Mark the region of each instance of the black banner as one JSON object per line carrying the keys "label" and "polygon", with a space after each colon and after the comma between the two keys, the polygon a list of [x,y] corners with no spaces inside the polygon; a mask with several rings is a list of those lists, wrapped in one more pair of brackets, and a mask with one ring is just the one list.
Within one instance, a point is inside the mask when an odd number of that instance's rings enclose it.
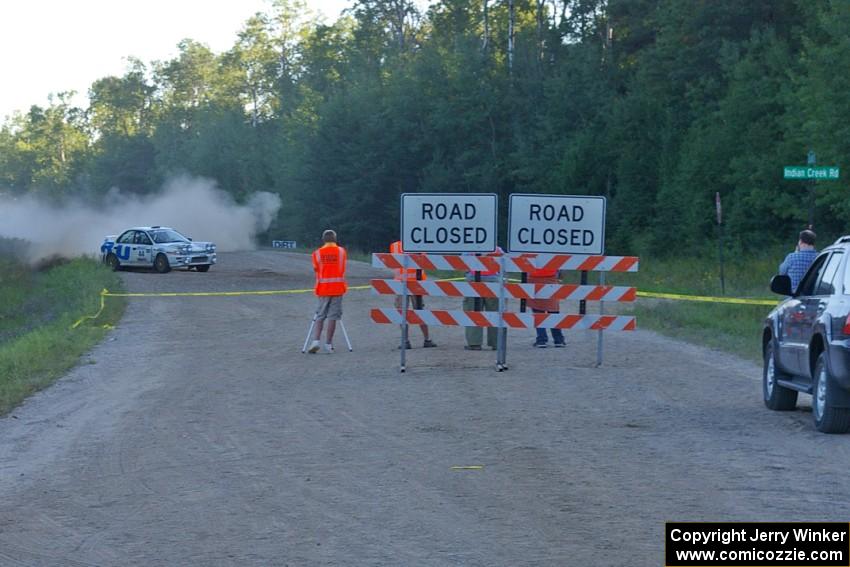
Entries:
{"label": "black banner", "polygon": [[666,524],[665,535],[665,567],[700,567],[704,566],[755,567],[795,566],[804,567],[850,567],[850,523],[822,522],[800,523],[796,522],[742,523],[709,522],[705,523],[671,522]]}

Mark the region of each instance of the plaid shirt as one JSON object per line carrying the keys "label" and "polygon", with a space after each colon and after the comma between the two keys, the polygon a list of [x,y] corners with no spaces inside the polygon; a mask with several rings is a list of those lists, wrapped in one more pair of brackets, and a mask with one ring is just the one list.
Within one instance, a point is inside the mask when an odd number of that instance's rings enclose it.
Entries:
{"label": "plaid shirt", "polygon": [[790,276],[792,290],[796,290],[799,283],[818,254],[817,250],[803,250],[794,252],[788,254],[785,259],[779,267],[779,274]]}

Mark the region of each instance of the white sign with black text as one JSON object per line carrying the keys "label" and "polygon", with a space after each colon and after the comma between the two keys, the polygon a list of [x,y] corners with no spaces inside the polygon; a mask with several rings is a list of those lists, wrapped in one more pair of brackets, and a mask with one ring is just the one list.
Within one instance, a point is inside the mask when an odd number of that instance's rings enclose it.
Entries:
{"label": "white sign with black text", "polygon": [[509,252],[576,254],[603,255],[604,251],[606,201],[602,196],[542,195],[538,194],[511,194],[510,199],[509,226]]}
{"label": "white sign with black text", "polygon": [[451,193],[406,193],[401,195],[401,221],[402,249],[406,252],[452,253],[475,252],[485,253],[495,251],[497,242],[497,196],[493,194]]}

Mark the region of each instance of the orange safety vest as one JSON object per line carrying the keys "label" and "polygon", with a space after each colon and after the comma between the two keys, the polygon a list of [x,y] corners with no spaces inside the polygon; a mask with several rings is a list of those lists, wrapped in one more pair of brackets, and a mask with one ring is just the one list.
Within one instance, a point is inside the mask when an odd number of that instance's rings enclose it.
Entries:
{"label": "orange safety vest", "polygon": [[316,283],[314,291],[317,296],[339,296],[345,294],[347,290],[345,275],[347,256],[346,250],[335,243],[328,243],[312,253],[313,268],[316,274]]}
{"label": "orange safety vest", "polygon": [[[529,273],[528,282],[538,284],[548,284],[559,283],[557,269],[537,269]],[[528,309],[536,309],[542,311],[554,312],[559,310],[559,300],[551,298],[549,299],[530,299],[526,302]]]}
{"label": "orange safety vest", "polygon": [[[404,268],[399,268],[394,270],[395,274],[394,279],[400,281],[404,280],[408,281],[417,280],[416,276],[417,268],[408,268],[406,278],[404,275]],[[390,253],[395,254],[401,254],[403,253],[401,241],[395,241],[390,246]],[[424,271],[423,270],[421,280],[427,279]]]}
{"label": "orange safety vest", "polygon": [[558,273],[558,269],[536,269],[529,274],[530,277],[535,278],[557,278]]}

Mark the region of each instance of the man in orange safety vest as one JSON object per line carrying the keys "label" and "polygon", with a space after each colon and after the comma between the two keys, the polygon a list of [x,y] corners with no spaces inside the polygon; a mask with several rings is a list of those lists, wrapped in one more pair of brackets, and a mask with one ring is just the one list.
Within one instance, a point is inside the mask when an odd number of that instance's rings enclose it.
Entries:
{"label": "man in orange safety vest", "polygon": [[[405,271],[404,267],[394,270],[395,274],[394,279],[398,281],[413,281],[426,279],[424,272],[421,272],[421,278],[417,278],[417,272],[421,271],[414,268],[409,268]],[[430,338],[429,333],[429,329],[427,325],[421,323],[420,328],[424,337],[423,348],[432,348],[437,346]],[[409,309],[422,310],[424,307],[424,300],[422,295],[414,295],[410,297]],[[390,246],[390,253],[395,254],[403,254],[402,241],[395,241]],[[395,307],[400,310],[402,307],[403,296],[395,296]],[[406,350],[412,348],[409,339],[405,346]]]}
{"label": "man in orange safety vest", "polygon": [[322,237],[324,245],[312,253],[313,268],[316,275],[316,282],[314,291],[319,300],[315,317],[316,325],[313,340],[308,352],[313,354],[319,351],[321,347],[320,341],[324,321],[328,320],[326,339],[324,348],[327,353],[332,353],[334,349],[332,343],[337,321],[342,318],[342,299],[347,290],[345,275],[347,260],[347,254],[345,249],[337,244],[337,236],[334,230],[324,230]]}

